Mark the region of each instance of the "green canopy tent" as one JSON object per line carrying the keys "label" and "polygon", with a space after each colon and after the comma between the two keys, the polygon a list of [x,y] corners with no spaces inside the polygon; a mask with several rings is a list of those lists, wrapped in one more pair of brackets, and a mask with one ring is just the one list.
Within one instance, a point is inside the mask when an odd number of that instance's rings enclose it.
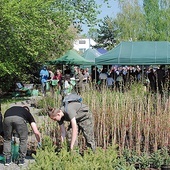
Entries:
{"label": "green canopy tent", "polygon": [[121,65],[147,65],[170,64],[170,43],[166,41],[139,41],[135,42],[122,42],[116,46],[116,47],[104,54],[96,58],[95,59],[95,64],[98,65],[114,65],[112,64]]}
{"label": "green canopy tent", "polygon": [[95,63],[95,58],[100,56],[102,54],[100,53],[95,49],[90,48],[86,50],[82,55],[82,57],[89,61],[92,61],[90,62]]}
{"label": "green canopy tent", "polygon": [[[90,48],[86,50],[82,55],[82,57],[89,61],[90,61],[94,64],[88,65],[83,65],[83,68],[89,68],[89,73],[93,72],[92,71],[92,69],[95,64],[95,58],[100,56],[102,54],[100,53],[95,49]],[[102,66],[98,66],[96,67],[100,67]]]}
{"label": "green canopy tent", "polygon": [[61,64],[64,65],[85,65],[94,64],[94,62],[90,61],[89,61],[85,59],[74,50],[70,50],[68,51],[61,57],[55,60],[50,61],[46,62],[51,65]]}

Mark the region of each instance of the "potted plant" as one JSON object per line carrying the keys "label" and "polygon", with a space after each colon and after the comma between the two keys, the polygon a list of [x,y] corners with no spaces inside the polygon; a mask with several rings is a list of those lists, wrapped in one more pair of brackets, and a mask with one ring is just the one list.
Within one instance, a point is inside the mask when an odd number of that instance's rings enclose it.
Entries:
{"label": "potted plant", "polygon": [[149,160],[151,169],[152,168],[156,168],[156,169],[160,168],[163,163],[163,159],[161,154],[161,150],[160,149],[156,151],[155,151],[152,153],[151,154]]}
{"label": "potted plant", "polygon": [[149,157],[148,153],[144,152],[139,156],[138,160],[139,166],[140,164],[140,169],[145,169],[150,167],[150,164]]}
{"label": "potted plant", "polygon": [[170,156],[167,148],[163,148],[162,150],[162,154],[163,164],[161,166],[161,170],[170,170]]}
{"label": "potted plant", "polygon": [[123,158],[131,165],[134,165],[135,167],[139,166],[138,160],[139,158],[140,157],[136,155],[138,154],[134,151],[132,151],[128,149],[124,149],[123,153],[122,154]]}

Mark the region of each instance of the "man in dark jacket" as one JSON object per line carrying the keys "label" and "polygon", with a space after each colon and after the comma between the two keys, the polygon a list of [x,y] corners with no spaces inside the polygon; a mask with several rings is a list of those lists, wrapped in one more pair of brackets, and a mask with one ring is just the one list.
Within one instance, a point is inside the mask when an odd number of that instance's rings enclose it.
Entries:
{"label": "man in dark jacket", "polygon": [[157,80],[159,93],[162,94],[163,94],[165,83],[166,74],[165,69],[165,65],[161,65],[159,69],[156,70]]}
{"label": "man in dark jacket", "polygon": [[7,109],[4,115],[3,128],[4,126],[4,140],[3,153],[5,157],[5,165],[7,165],[11,164],[11,146],[12,134],[14,130],[15,130],[19,137],[20,143],[19,150],[19,154],[18,165],[23,165],[26,156],[27,150],[27,145],[28,133],[27,122],[29,123],[33,131],[38,142],[40,143],[40,132],[39,132],[35,122],[35,120],[31,114],[28,107],[26,106],[23,107],[19,106],[14,106],[8,109]]}

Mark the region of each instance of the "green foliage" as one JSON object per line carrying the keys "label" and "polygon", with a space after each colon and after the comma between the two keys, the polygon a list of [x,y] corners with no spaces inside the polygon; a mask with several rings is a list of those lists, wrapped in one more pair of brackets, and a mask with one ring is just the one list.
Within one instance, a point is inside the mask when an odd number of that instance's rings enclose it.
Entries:
{"label": "green foliage", "polygon": [[135,98],[139,98],[139,96],[143,96],[142,97],[146,96],[147,92],[144,90],[145,86],[143,84],[139,83],[136,83],[132,84],[130,88],[132,89],[128,92],[132,94],[131,95]]}
{"label": "green foliage", "polygon": [[[143,3],[143,7],[141,4],[142,2],[139,0],[134,1],[130,0],[120,0],[119,2],[120,12],[114,17],[109,17],[102,19],[102,23],[99,27],[98,32],[98,37],[96,41],[100,41],[101,44],[105,44],[108,49],[110,46],[110,44],[107,44],[109,35],[111,37],[113,41],[116,40],[116,44],[122,41],[169,41],[170,34],[169,30],[170,24],[170,16],[169,14],[170,10],[169,5],[169,1],[167,0],[144,0]],[[110,43],[112,42],[111,40]]]}
{"label": "green foliage", "polygon": [[163,161],[163,165],[170,165],[170,158],[169,151],[167,147],[163,147],[161,150],[161,154]]}
{"label": "green foliage", "polygon": [[35,163],[29,165],[28,169],[36,169],[34,170],[45,169],[49,170],[53,169],[62,170],[68,169],[66,170],[73,170],[71,169],[80,170],[78,169],[85,170],[105,169],[107,170],[114,169],[120,170],[118,169],[130,170],[134,170],[133,166],[128,165],[128,163],[123,158],[119,158],[117,154],[116,148],[112,146],[105,150],[101,148],[97,148],[96,152],[94,154],[90,149],[85,151],[84,150],[84,155],[82,156],[76,151],[74,151],[68,152],[66,142],[63,146],[63,147],[60,152],[55,152],[55,148],[52,143],[53,143],[50,137],[45,137],[42,144],[42,148],[38,150],[36,155],[34,155],[35,161]]}
{"label": "green foliage", "polygon": [[96,10],[97,7],[94,0],[90,1],[79,1],[79,3],[73,3],[73,1],[66,1],[68,0],[60,1],[50,0],[46,1],[42,0],[1,0],[0,5],[0,62],[0,73],[1,83],[0,88],[7,89],[11,86],[12,82],[17,81],[29,81],[39,76],[39,72],[42,64],[51,59],[57,58],[63,54],[67,50],[72,48],[74,40],[77,34],[73,27],[73,23],[75,20],[88,22],[89,23],[95,22]]}
{"label": "green foliage", "polygon": [[41,149],[49,152],[53,152],[55,149],[55,145],[54,147],[53,142],[49,136],[45,136],[42,141],[42,148]]}
{"label": "green foliage", "polygon": [[154,152],[150,155],[150,164],[155,168],[160,168],[163,163],[163,160],[161,154],[161,150],[158,150]]}
{"label": "green foliage", "polygon": [[169,165],[170,163],[170,157],[167,148],[163,148],[156,151],[155,151],[151,154],[144,152],[143,152],[139,155],[134,151],[127,149],[124,150],[122,154],[122,155],[127,162],[131,165],[139,166],[138,167],[138,169],[145,169],[151,167],[156,168],[160,168],[162,164],[163,165]]}
{"label": "green foliage", "polygon": [[130,163],[128,164],[135,165],[136,162],[137,164],[139,157],[136,152],[129,149],[126,149],[126,147],[123,151],[122,155],[124,159],[128,162]]}
{"label": "green foliage", "polygon": [[163,2],[164,1],[160,1],[163,3],[159,3],[161,2],[157,0],[144,0],[143,7],[144,5],[145,17],[145,26],[144,35],[146,36],[147,40],[152,40],[161,41],[168,40],[169,34],[169,33],[167,30],[167,29],[169,26],[169,22],[170,18],[167,14],[169,11],[168,4],[166,7]]}
{"label": "green foliage", "polygon": [[99,26],[100,29],[97,30],[98,34],[97,41],[102,47],[106,47],[108,50],[113,48],[114,47],[116,42],[116,38],[118,33],[117,24],[116,26],[115,20],[114,20],[108,16],[104,18],[102,22]]}
{"label": "green foliage", "polygon": [[125,149],[122,154],[122,155],[127,162],[131,165],[137,166],[139,169],[145,169],[150,167],[150,162],[151,164],[150,159],[150,155],[147,153],[146,152],[142,152],[141,155],[138,155],[136,152],[129,149]]}
{"label": "green foliage", "polygon": [[55,95],[57,96],[51,97],[53,96],[49,95],[44,98],[43,97],[41,101],[40,99],[37,103],[37,107],[40,108],[44,108],[45,109],[49,106],[53,107],[57,107],[57,109],[60,105],[61,106],[62,99],[61,98],[60,93],[59,95],[56,91]]}
{"label": "green foliage", "polygon": [[56,153],[53,151],[55,151],[55,147],[53,146],[52,141],[49,137],[44,137],[42,145],[42,149],[37,150],[36,155],[33,155],[34,158],[35,156],[35,162],[32,166],[32,164],[27,168],[30,169],[33,167],[33,169],[38,170],[42,168],[42,169],[46,169],[48,170],[53,169],[51,168],[55,166],[54,164],[56,161]]}
{"label": "green foliage", "polygon": [[150,167],[149,154],[144,152],[139,156],[138,162],[141,169],[145,169]]}

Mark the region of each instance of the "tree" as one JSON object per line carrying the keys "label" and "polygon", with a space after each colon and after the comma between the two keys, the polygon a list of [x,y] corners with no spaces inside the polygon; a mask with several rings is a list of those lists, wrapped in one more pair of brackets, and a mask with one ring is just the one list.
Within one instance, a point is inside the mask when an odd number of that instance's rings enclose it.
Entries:
{"label": "tree", "polygon": [[138,1],[136,0],[130,0],[122,2],[121,7],[122,11],[121,12],[117,14],[115,21],[117,23],[119,32],[117,39],[119,39],[119,41],[134,41],[139,40],[140,34],[141,34],[143,30],[144,20],[141,7],[140,6]]}
{"label": "tree", "polygon": [[[23,80],[29,80],[29,76],[34,74],[38,74],[41,65],[47,60],[59,57],[66,51],[72,47],[76,34],[76,30],[73,25],[73,21],[78,20],[81,22],[84,21],[88,23],[95,22],[95,10],[96,6],[93,0],[79,1],[74,0],[72,1],[65,0],[61,1],[51,0],[46,1],[42,0],[0,0],[0,61],[0,74],[1,82],[5,82],[0,85],[0,88],[8,88],[7,84],[10,85],[12,81]],[[84,4],[83,8],[80,8],[82,4]],[[90,15],[91,11],[94,12]]]}
{"label": "tree", "polygon": [[169,15],[170,9],[168,4],[170,4],[170,1],[168,0],[144,0],[143,5],[144,9],[145,25],[144,30],[145,30],[143,34],[144,34],[145,39],[153,41],[165,41],[165,40],[169,41],[170,31],[169,33],[169,29],[170,23],[169,25],[170,20],[170,16]]}
{"label": "tree", "polygon": [[144,22],[143,19],[143,15],[141,11],[141,9],[138,3],[138,1],[134,0],[135,1],[129,0],[127,1],[119,1],[121,12],[118,13],[115,18],[109,17],[104,18],[103,22],[101,23],[104,25],[99,25],[98,36],[98,41],[103,44],[105,45],[103,46],[108,48],[108,49],[112,48],[121,41],[138,40],[138,38],[142,32]]}
{"label": "tree", "polygon": [[[115,39],[117,44],[121,41],[169,41],[170,39],[170,30],[169,32],[170,24],[170,0],[144,0],[143,2],[143,6],[141,5],[141,1],[139,0],[129,0],[123,1],[119,0],[120,12],[119,12],[114,19],[110,17],[110,21],[112,21],[112,25],[115,25],[111,28],[111,32],[109,27],[106,23],[104,26],[100,27],[98,32],[99,34],[98,38],[99,37],[103,37],[102,42],[108,47],[109,46],[105,43],[106,41],[105,37],[111,37]],[[117,31],[113,35],[113,30],[115,30],[115,27]]]}
{"label": "tree", "polygon": [[108,50],[114,47],[114,46],[116,42],[117,30],[118,32],[117,28],[117,24],[116,26],[115,20],[107,16],[107,18],[106,16],[100,25],[99,23],[99,29],[97,29],[98,36],[96,40],[101,46],[102,47],[107,48]]}

